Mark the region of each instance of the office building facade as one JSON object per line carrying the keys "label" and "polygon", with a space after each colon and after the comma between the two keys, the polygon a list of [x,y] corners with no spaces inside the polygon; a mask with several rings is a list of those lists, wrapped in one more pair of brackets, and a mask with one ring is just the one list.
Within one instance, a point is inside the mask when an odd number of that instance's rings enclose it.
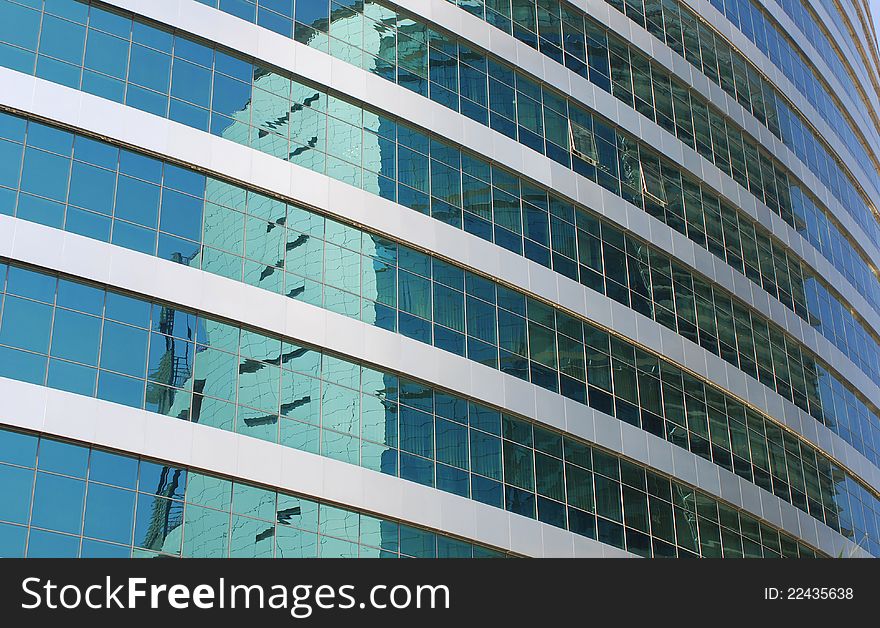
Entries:
{"label": "office building facade", "polygon": [[880,63],[868,8],[855,0],[0,0],[0,556],[362,557],[744,557],[880,556]]}

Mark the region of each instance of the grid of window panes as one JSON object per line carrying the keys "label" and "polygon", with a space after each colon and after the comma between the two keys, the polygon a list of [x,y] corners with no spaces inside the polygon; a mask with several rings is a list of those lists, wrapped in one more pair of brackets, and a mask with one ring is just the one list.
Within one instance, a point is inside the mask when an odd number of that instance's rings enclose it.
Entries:
{"label": "grid of window panes", "polygon": [[[329,101],[330,116],[323,112],[326,97],[319,89],[294,98],[291,109],[298,114],[279,125],[285,116],[265,114],[270,122],[256,121],[259,128],[251,128],[250,144],[256,148],[274,153],[288,142],[286,135],[276,135],[279,128],[291,123],[295,126],[292,137],[300,136],[305,145],[298,145],[287,158],[323,171],[327,168],[328,174],[393,198],[395,194],[395,168],[394,123],[384,118],[377,122],[374,115],[334,99]],[[428,140],[421,134],[407,128],[404,138],[399,132],[397,139],[407,148],[396,152],[401,184],[397,189],[398,201],[427,213],[429,204],[435,217],[462,227],[462,212],[458,208],[464,205],[464,228],[489,239],[493,239],[492,228],[481,218],[494,212],[515,211],[495,195],[490,208],[480,201],[488,186],[478,178],[459,178],[447,169],[460,163],[456,150],[441,146],[448,153],[432,161],[429,175],[427,162]],[[740,233],[748,233],[749,226],[737,227],[738,217],[731,226],[735,233],[725,237],[722,215],[735,211],[722,203],[720,215],[715,197],[700,190],[697,184],[679,177],[678,170],[667,163],[661,168],[660,162],[643,153],[645,209],[748,274],[748,243],[740,243]],[[802,195],[793,196],[797,215],[803,224],[812,226],[810,240],[831,250],[846,251],[849,245],[829,221],[816,220],[824,215]],[[268,98],[279,98],[260,88],[289,93],[289,81],[266,70],[249,68],[236,73],[256,76],[250,102],[261,103]],[[785,281],[773,279],[764,268],[762,282],[771,294],[797,310],[799,290],[785,289]],[[500,227],[495,229],[494,240],[501,245],[522,253],[522,243],[512,240],[523,231],[522,221],[511,215],[508,219],[510,230]],[[545,265],[550,265],[549,232],[539,244],[540,231],[530,234],[536,247],[526,247],[526,253]],[[577,272],[573,261],[565,259],[566,242],[554,244],[554,268],[571,276]],[[626,152],[625,143],[606,128],[600,135],[610,133],[611,147],[599,140],[597,145],[603,155],[609,149],[622,155]],[[218,73],[214,81],[214,101],[223,100],[223,83],[237,82]],[[361,134],[348,122],[361,120],[366,115],[366,126],[379,134]],[[227,130],[222,135],[244,143],[247,135]],[[876,290],[867,289],[862,292],[871,300],[880,289],[872,274],[871,284]],[[845,321],[851,320],[848,307],[837,308]],[[231,59],[218,52],[218,64],[232,63]],[[839,267],[846,273],[849,268],[861,268],[857,265],[842,263]],[[324,145],[325,133],[330,155],[316,149]],[[721,240],[735,249],[727,255]],[[294,82],[294,93],[307,89]],[[334,153],[358,163],[339,161]],[[843,254],[843,263],[854,258]],[[360,162],[365,166],[361,182]],[[281,112],[276,102],[270,109]],[[230,121],[215,112],[215,118]],[[173,103],[170,116],[176,117]],[[831,337],[844,337],[839,331]],[[255,112],[263,106],[254,104]],[[425,193],[432,191],[432,201]],[[615,156],[609,163],[617,164]]]}
{"label": "grid of window panes", "polygon": [[[302,108],[304,135],[326,126],[331,152],[348,153],[363,140],[365,156],[378,145],[378,163],[366,166],[364,184],[383,194],[394,196],[395,153],[399,172],[398,200],[426,212],[430,204],[434,216],[462,227],[462,205],[475,211],[464,213],[464,227],[545,265],[552,265],[558,271],[577,278],[578,272],[573,211],[562,204],[556,215],[548,211],[542,190],[520,189],[520,181],[469,157],[465,166],[458,151],[387,119],[373,120],[376,116],[317,91],[306,91],[300,99],[312,105]],[[870,372],[876,355],[869,350],[874,344],[861,322],[824,285],[802,286],[801,269],[775,242],[756,232],[752,239],[749,225],[726,215],[731,210],[708,194],[701,194],[700,188],[654,160],[650,167],[645,156],[646,179],[657,182],[667,207],[652,203],[649,209],[702,245],[721,255],[821,330],[858,364]],[[259,102],[271,95],[258,87],[284,85],[283,92],[289,90],[290,80],[258,69],[250,100]],[[331,174],[358,183],[347,175],[361,175],[358,165],[333,159],[332,155],[326,155]],[[251,136],[251,144],[262,149],[279,141],[286,146],[287,138],[262,129]],[[295,161],[307,155],[319,155],[323,169],[325,155],[302,145],[289,157]],[[358,128],[372,122],[379,133],[375,135]],[[43,205],[35,213],[52,213],[53,208]],[[519,210],[517,196],[530,196]],[[223,75],[215,77],[215,101],[220,90],[216,87]],[[748,260],[763,260],[759,271]],[[494,218],[497,225],[490,224],[481,217]],[[371,167],[383,173],[369,175]],[[271,115],[269,126],[278,127]],[[36,218],[52,223],[53,217]],[[432,201],[422,190],[431,190]],[[320,111],[324,101],[329,113]],[[463,167],[470,175],[459,175]],[[551,233],[556,236],[551,247]]]}
{"label": "grid of window panes", "polygon": [[[856,127],[844,108],[840,107],[807,61],[793,49],[789,42],[750,0],[727,1],[721,10],[783,73],[831,127],[861,164],[876,164],[876,160],[870,160]],[[606,0],[613,6],[661,40],[744,104],[747,99],[740,97],[739,88],[729,81],[724,85],[721,64],[716,67],[716,62],[724,58],[719,54],[729,49],[735,64],[755,68],[754,63],[725,44],[718,45],[722,40],[688,7],[677,0]],[[774,92],[775,100],[760,96],[752,101],[752,111],[760,121],[772,121],[772,107],[766,112],[764,108],[776,101],[778,113],[788,108],[783,95],[778,90]],[[870,227],[869,235],[876,236],[876,225],[870,213],[862,214],[857,212],[853,215],[859,223]],[[810,159],[803,159],[807,163],[815,163],[819,155],[811,154],[823,149],[818,142],[808,142],[805,148]],[[709,43],[713,38],[715,42],[714,56]],[[717,9],[724,0],[712,0]],[[797,142],[805,142],[805,138],[799,138]],[[796,143],[795,153],[800,148]]]}
{"label": "grid of window panes", "polygon": [[[535,5],[525,1],[523,15],[512,20],[478,2],[472,3],[461,0],[460,6],[498,26],[534,47],[536,41],[541,51],[601,85],[641,112],[651,115],[653,103],[666,102],[662,107],[666,114],[655,117],[659,123],[672,132],[680,124],[676,115],[692,121],[697,149],[706,156],[717,147],[733,157],[725,170],[746,187],[765,164],[748,165],[750,161],[762,161],[756,154],[744,153],[732,135],[722,139],[723,121],[712,113],[712,122],[703,109],[686,107],[687,95],[678,90],[670,96],[671,87],[653,79],[662,76],[634,49],[626,50],[627,44],[602,28],[572,6],[551,2],[538,8],[542,33],[539,37],[533,25]],[[696,20],[701,27],[700,35],[706,49],[704,73],[736,98],[819,175],[835,161],[829,157],[818,161],[824,149],[805,121],[759,73],[756,68]],[[789,184],[791,201],[784,192],[773,200],[783,204],[780,216],[804,236],[853,282],[876,308],[880,308],[876,276],[864,259],[840,232],[833,218],[817,206],[808,193],[791,180]],[[880,231],[866,208],[856,219],[875,242],[880,241]],[[642,163],[642,175],[646,182],[651,179],[651,174]],[[858,144],[863,163],[870,163],[862,145]],[[783,182],[776,182],[777,187],[784,190]],[[772,181],[769,169],[765,181]]]}
{"label": "grid of window panes", "polygon": [[[578,321],[533,302],[527,317],[525,297],[453,266],[293,205],[269,198],[210,177],[78,135],[12,116],[0,116],[0,134],[23,144],[0,141],[0,149],[13,169],[25,163],[16,203],[13,189],[8,212],[21,217],[182,263],[345,314],[503,370],[582,402],[587,395],[582,338]],[[626,234],[612,224],[580,213],[576,221],[583,283],[676,331],[776,390],[834,430],[875,463],[880,459],[880,417],[820,361],[763,317],[658,250]],[[831,300],[812,290],[807,298],[832,321]],[[535,351],[547,334],[553,338],[554,316],[566,321],[551,347]],[[862,353],[878,358],[874,340],[866,337]],[[878,372],[874,362],[866,371]]]}
{"label": "grid of window panes", "polygon": [[[316,453],[465,496],[620,546],[625,538],[617,508],[594,505],[583,481],[591,467],[585,461],[567,477],[560,450],[584,450],[583,444],[462,398],[319,351],[170,306],[150,302],[17,266],[9,265],[0,324],[0,375],[140,408]],[[865,543],[871,553],[880,553],[880,500],[830,459],[759,414],[667,363],[594,329],[588,338],[591,406],[641,425],[773,492],[848,537]],[[621,534],[600,533],[603,525]],[[552,346],[552,336],[539,339]]]}
{"label": "grid of window panes", "polygon": [[[116,16],[93,7],[89,29],[102,35],[89,40],[99,51],[85,57],[81,88],[120,102],[126,90],[125,103],[217,134],[388,197],[453,224],[492,239],[492,227],[484,222],[486,207],[479,206],[479,192],[454,181],[438,190],[433,178],[443,183],[448,175],[445,164],[429,170],[423,160],[428,149],[413,141],[394,156],[394,123],[381,117],[326,96],[321,88],[310,88],[289,80],[273,72],[217,52],[193,42],[134,22],[127,86],[107,68],[93,67],[95,59],[126,57],[126,53],[106,49],[105,38],[127,47],[129,41],[105,33],[119,27]],[[697,190],[696,207],[686,207],[681,197],[681,186],[697,189],[699,184],[681,175],[679,167],[650,153],[644,146],[585,113],[576,120],[578,140],[597,165],[574,156],[583,173],[723,257],[723,248],[710,237],[719,230],[711,221],[720,219],[714,194],[704,191],[710,207],[702,208]],[[759,196],[798,229],[853,282],[875,307],[880,311],[880,283],[838,228],[805,192],[757,151],[746,153],[741,171],[755,184],[764,177]],[[36,75],[80,88],[80,71],[53,59],[41,51]],[[564,102],[534,85],[517,91],[524,101],[526,91],[544,100],[542,128],[547,126],[548,115],[558,117],[553,108],[564,110]],[[497,243],[519,251],[520,244],[507,242],[510,234],[496,230],[494,236]],[[372,133],[364,134],[350,123],[360,123],[363,114]],[[11,67],[33,72],[33,60],[20,66],[12,55]],[[65,78],[55,70],[58,64],[74,72]],[[743,271],[740,256],[728,261]],[[737,211],[722,203],[722,213]],[[569,134],[565,131],[562,140],[568,148]],[[537,254],[549,260],[547,248]],[[81,13],[85,6],[70,0]],[[64,19],[49,14],[50,19],[67,23]],[[467,195],[477,198],[469,207]],[[751,221],[738,215],[736,221]],[[469,181],[480,188],[480,181]]]}
{"label": "grid of window panes", "polygon": [[[844,24],[844,11],[832,0],[820,0],[820,2],[837,26],[838,34],[842,36],[842,40],[849,50],[852,59],[856,59],[868,76],[872,77],[877,75],[876,71],[871,68],[877,67],[868,60],[869,53],[864,47],[860,50],[857,46],[849,27],[850,21],[847,16]],[[800,11],[794,2],[788,1],[778,2],[804,33],[813,28],[807,25],[807,19],[802,20],[803,24],[799,23],[799,18],[794,16]],[[861,16],[864,12],[853,4],[854,12]],[[835,43],[840,44],[840,40],[835,39]],[[824,48],[819,53],[825,55]],[[868,32],[866,25],[862,27]]]}
{"label": "grid of window panes", "polygon": [[[473,50],[462,41],[429,28],[424,22],[375,2],[343,7],[335,3],[316,10],[317,31],[297,21],[296,39],[395,82],[489,126],[569,166],[584,167],[568,155],[580,141],[570,131],[569,118],[586,133],[597,133],[581,119],[587,111],[547,90],[498,59]],[[590,64],[583,63],[582,74],[666,129],[737,180],[801,232],[810,232],[810,241],[833,262],[841,262],[838,251],[846,251],[842,269],[858,258],[860,282],[880,293],[875,276],[842,233],[832,216],[770,155],[761,152],[759,147],[717,109],[625,42],[588,20],[589,48]],[[768,126],[831,188],[825,169],[840,169],[826,150],[822,165],[808,156],[801,139],[813,131],[782,102],[780,112],[768,114]],[[290,19],[278,21],[278,15],[258,2],[231,3],[198,0],[291,37]],[[753,69],[737,71],[740,90],[756,92],[772,89]],[[642,171],[648,166],[626,163],[636,170],[628,175],[634,188],[645,185],[643,192],[656,193],[640,180],[653,175]],[[558,31],[561,26],[560,15],[548,16]],[[766,190],[769,185],[779,187],[779,194]],[[595,138],[587,135],[589,146],[595,146]],[[773,102],[774,96],[770,93],[763,97]],[[598,161],[598,153],[588,158]]]}
{"label": "grid of window panes", "polygon": [[[270,490],[165,463],[92,448],[22,432],[0,429],[0,557],[113,558],[191,557],[196,558],[353,558],[442,557],[447,558],[504,557],[502,552],[420,528],[311,500],[297,495]],[[813,551],[783,534],[781,540],[773,529],[762,526],[777,554],[782,549],[788,556],[813,555]]]}
{"label": "grid of window panes", "polygon": [[[818,18],[803,0],[776,0],[776,4],[780,6],[792,20],[822,58],[831,70],[833,75],[839,78],[853,101],[861,106],[866,106],[867,100],[857,89],[855,82],[851,79],[851,72],[847,69],[848,61],[844,61],[842,54],[837,51],[837,46],[831,42],[827,28],[819,24]],[[856,52],[850,31],[840,23],[838,11],[832,7],[833,3],[826,3],[822,0],[829,14],[836,22],[846,45],[863,71],[868,74],[867,69],[861,56]],[[725,0],[714,0],[715,6],[723,13]]]}
{"label": "grid of window panes", "polygon": [[[665,71],[575,7],[552,0],[536,3],[530,0],[486,4],[482,1],[450,0],[583,76],[651,118],[741,182],[751,175],[737,163],[741,159],[740,140],[721,137],[721,116],[703,100],[674,81],[670,84]],[[878,232],[865,200],[805,118],[784,99],[783,95],[761,76],[757,68],[684,8],[679,16],[677,4],[669,2],[675,20],[687,26],[672,31],[674,40],[668,45],[685,56],[688,43],[695,49],[695,65],[700,68],[700,54],[704,59],[703,72],[737,100],[801,159],[839,199],[869,233],[875,237]],[[870,164],[864,148],[847,125],[844,141],[853,154]],[[717,137],[714,144],[700,140],[699,134]],[[687,35],[682,47],[682,31]],[[658,11],[661,3],[655,2]]]}
{"label": "grid of window panes", "polygon": [[[457,558],[505,556],[502,552],[412,526],[160,462],[100,450],[22,432],[0,429],[0,557],[142,557],[177,556],[203,558],[382,557]],[[607,454],[585,447],[565,454],[574,460],[565,464],[583,483],[577,497],[593,504],[593,478],[595,473],[596,506],[612,519],[599,518],[600,534],[617,546],[648,556],[701,555],[707,557],[816,557],[816,551],[782,532],[705,494]]]}

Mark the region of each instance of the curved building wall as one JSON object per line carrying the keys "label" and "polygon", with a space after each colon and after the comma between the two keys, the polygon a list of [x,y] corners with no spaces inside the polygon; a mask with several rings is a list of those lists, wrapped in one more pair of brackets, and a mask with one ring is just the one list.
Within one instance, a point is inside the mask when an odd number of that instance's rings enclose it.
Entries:
{"label": "curved building wall", "polygon": [[[454,3],[438,0],[387,2],[157,0],[0,0],[0,388],[1,555],[16,556],[750,556],[880,555],[880,306],[876,99],[869,68],[836,26],[802,46],[814,8],[736,35],[716,17],[679,2],[570,2]],[[819,78],[837,64],[850,68],[841,90]],[[114,526],[102,525],[93,513],[113,511]]]}

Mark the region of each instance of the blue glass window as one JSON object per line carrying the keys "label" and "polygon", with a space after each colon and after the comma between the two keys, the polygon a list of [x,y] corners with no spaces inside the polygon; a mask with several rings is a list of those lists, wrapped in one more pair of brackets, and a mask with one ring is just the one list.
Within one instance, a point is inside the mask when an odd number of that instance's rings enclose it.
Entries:
{"label": "blue glass window", "polygon": [[31,522],[33,526],[74,534],[81,533],[85,485],[84,481],[39,472],[37,476]]}
{"label": "blue glass window", "polygon": [[70,167],[69,159],[32,148],[26,148],[21,186],[23,191],[31,192],[37,195],[60,201],[66,200]]}
{"label": "blue glass window", "polygon": [[325,0],[311,1],[297,2],[295,6],[296,11],[295,16],[296,21],[320,30],[326,31],[329,24],[329,3]]}
{"label": "blue glass window", "polygon": [[87,539],[83,539],[80,557],[83,558],[127,558],[131,555],[129,547],[107,543]]}
{"label": "blue glass window", "polygon": [[128,63],[129,41],[94,30],[89,30],[85,56],[85,67],[92,69],[119,79],[124,79]]}
{"label": "blue glass window", "polygon": [[2,487],[3,494],[0,500],[0,520],[7,522],[24,524],[28,522],[31,498],[34,480],[34,471],[0,464],[0,487]]}
{"label": "blue glass window", "polygon": [[148,331],[107,321],[104,326],[103,340],[101,354],[101,368],[111,370],[138,377],[145,377]]}
{"label": "blue glass window", "polygon": [[11,2],[3,2],[0,6],[0,40],[32,50],[36,50],[39,35],[40,19],[40,12],[25,7]]}
{"label": "blue glass window", "polygon": [[46,372],[46,358],[33,354],[4,347],[0,347],[0,373],[5,377],[13,377],[19,380],[43,385]]}
{"label": "blue glass window", "polygon": [[40,470],[72,476],[79,478],[85,478],[88,462],[88,448],[49,439],[42,439],[40,444],[38,466]]}
{"label": "blue glass window", "polygon": [[131,542],[132,524],[134,515],[135,493],[131,491],[90,483],[87,497],[83,535],[103,540],[127,544]]}
{"label": "blue glass window", "polygon": [[43,19],[40,43],[40,52],[58,59],[79,65],[82,63],[86,29],[82,25],[73,23],[47,14]]}
{"label": "blue glass window", "polygon": [[97,371],[93,368],[55,359],[49,361],[47,385],[54,388],[88,396],[94,395]]}
{"label": "blue glass window", "polygon": [[144,404],[144,381],[105,371],[100,371],[98,381],[98,398],[108,401],[137,408],[142,408]]}
{"label": "blue glass window", "polygon": [[49,348],[49,331],[52,318],[52,310],[50,306],[14,297],[7,296],[3,311],[3,319],[0,325],[0,343],[42,353],[47,353]]}
{"label": "blue glass window", "polygon": [[251,86],[247,83],[219,74],[215,74],[212,107],[212,111],[231,117],[237,117],[246,111],[251,99]]}
{"label": "blue glass window", "polygon": [[96,317],[61,309],[57,309],[54,320],[51,352],[53,356],[71,360],[93,366],[97,365],[99,343],[101,331],[101,319]]}
{"label": "blue glass window", "polygon": [[105,214],[110,216],[113,206],[116,174],[112,171],[74,161],[68,203]]}
{"label": "blue glass window", "polygon": [[137,500],[137,509],[134,533],[134,546],[174,554],[179,554],[181,547],[181,531],[183,511],[183,503],[160,497],[139,493]]}
{"label": "blue glass window", "polygon": [[176,58],[173,68],[171,90],[171,96],[202,107],[208,107],[210,103],[211,83],[211,72],[206,68]]}
{"label": "blue glass window", "polygon": [[150,48],[134,44],[131,48],[131,59],[128,80],[132,83],[151,89],[162,94],[167,94],[169,91],[171,71],[171,56]]}
{"label": "blue glass window", "polygon": [[79,537],[71,536],[38,530],[31,530],[28,541],[27,558],[76,558],[79,554],[79,549],[80,541]]}
{"label": "blue glass window", "polygon": [[202,229],[202,221],[203,201],[194,197],[169,190],[165,190],[162,199],[162,207],[160,225],[160,230],[193,240],[200,240]]}
{"label": "blue glass window", "polygon": [[106,318],[127,323],[141,327],[148,327],[150,318],[150,304],[141,300],[116,293],[108,292],[106,296],[106,307],[105,314]]}
{"label": "blue glass window", "polygon": [[138,475],[138,463],[136,459],[126,457],[99,450],[93,450],[91,454],[89,472],[89,480],[93,482],[99,482],[115,486],[132,489],[136,488]]}
{"label": "blue glass window", "polygon": [[23,466],[34,467],[36,462],[37,440],[34,436],[6,430],[0,430],[0,462]]}
{"label": "blue glass window", "polygon": [[160,187],[154,184],[120,175],[116,194],[115,215],[120,218],[148,227],[156,229],[158,222]]}
{"label": "blue glass window", "polygon": [[472,429],[471,434],[471,469],[475,473],[496,479],[501,479],[502,475],[501,464],[501,440],[489,435]]}
{"label": "blue glass window", "polygon": [[7,186],[13,188],[18,187],[22,162],[22,145],[2,140],[0,143],[0,185]]}
{"label": "blue glass window", "polygon": [[90,286],[79,282],[64,280],[59,280],[58,284],[57,301],[57,306],[99,316],[103,313],[104,293],[102,289]]}

